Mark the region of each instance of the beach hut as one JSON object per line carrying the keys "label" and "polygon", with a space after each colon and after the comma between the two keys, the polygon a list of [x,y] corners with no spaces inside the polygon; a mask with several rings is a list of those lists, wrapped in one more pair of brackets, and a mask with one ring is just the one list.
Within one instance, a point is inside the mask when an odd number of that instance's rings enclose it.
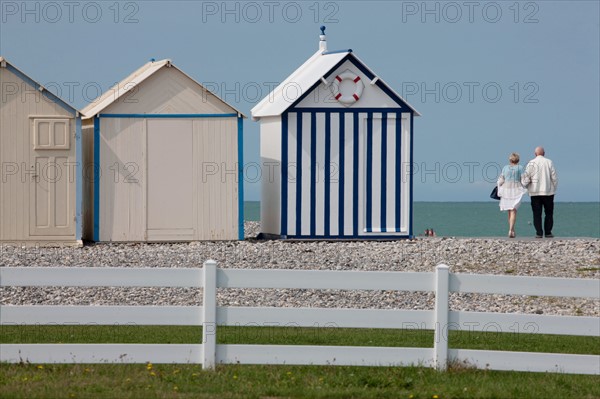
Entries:
{"label": "beach hut", "polygon": [[11,242],[26,245],[58,245],[81,244],[82,229],[81,206],[82,180],[81,145],[81,119],[78,111],[20,70],[0,55],[0,164],[1,168],[0,199],[0,242]]}
{"label": "beach hut", "polygon": [[232,240],[243,239],[243,207],[242,150],[243,114],[209,91],[168,60],[156,61],[152,60],[131,74],[82,110],[84,117],[84,164],[93,166],[93,172],[85,191],[86,200],[84,237],[98,241],[141,242],[210,240]]}
{"label": "beach hut", "polygon": [[268,237],[311,239],[374,239],[412,237],[412,195],[413,117],[419,113],[404,100],[350,50],[328,51],[324,29],[322,26],[319,50],[252,109],[252,119],[260,121],[261,161],[264,165],[277,165],[277,173],[262,180],[261,210],[261,236]]}

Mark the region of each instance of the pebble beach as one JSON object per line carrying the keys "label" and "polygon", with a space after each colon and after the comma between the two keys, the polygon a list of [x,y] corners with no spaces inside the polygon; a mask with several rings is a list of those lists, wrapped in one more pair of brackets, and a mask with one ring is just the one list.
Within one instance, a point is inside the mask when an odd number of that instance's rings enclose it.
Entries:
{"label": "pebble beach", "polygon": [[[81,248],[1,247],[0,266],[5,267],[162,267],[183,268],[202,267],[204,260],[215,259],[221,268],[244,268],[380,271],[433,271],[438,264],[446,263],[454,273],[557,277],[595,279],[600,283],[600,239],[526,239],[433,237],[394,241],[272,241],[254,240],[259,230],[258,222],[246,222],[246,242],[208,242],[145,244],[89,244]],[[252,306],[405,309],[420,310],[434,308],[434,294],[427,292],[312,290],[297,290],[219,289],[217,303],[221,306]],[[198,305],[202,303],[202,289],[174,288],[140,288],[16,287],[0,288],[0,305]],[[588,299],[472,294],[452,294],[450,304],[453,310],[580,316],[600,316],[600,299]]]}

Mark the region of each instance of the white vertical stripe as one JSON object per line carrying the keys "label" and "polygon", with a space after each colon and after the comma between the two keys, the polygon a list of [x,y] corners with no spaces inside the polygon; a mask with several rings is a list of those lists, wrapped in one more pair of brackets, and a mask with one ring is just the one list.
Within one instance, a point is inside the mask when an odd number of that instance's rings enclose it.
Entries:
{"label": "white vertical stripe", "polygon": [[386,187],[387,185],[386,200],[386,225],[387,231],[393,232],[398,226],[395,225],[395,216],[398,209],[395,196],[396,190],[396,157],[401,155],[395,153],[396,144],[395,133],[395,124],[396,120],[394,114],[387,114],[387,165],[386,169],[387,175]]}
{"label": "white vertical stripe", "polygon": [[403,182],[401,188],[402,191],[401,196],[401,208],[402,212],[401,221],[401,227],[403,232],[408,232],[409,212],[409,201],[410,179],[412,179],[410,172],[410,113],[403,113],[401,126],[402,132],[402,161],[404,168]]}
{"label": "white vertical stripe", "polygon": [[297,140],[298,136],[297,131],[297,113],[288,113],[288,163],[287,167],[288,173],[288,180],[287,185],[288,189],[287,212],[287,235],[295,235],[296,231],[296,198],[297,156]]}
{"label": "white vertical stripe", "polygon": [[324,233],[324,209],[325,205],[324,201],[325,173],[325,113],[316,113],[316,120],[316,189],[315,205],[316,211],[316,229],[315,234],[321,237]]}
{"label": "white vertical stripe", "polygon": [[310,133],[311,122],[310,113],[302,113],[302,167],[303,171],[302,175],[301,220],[301,232],[302,235],[310,235],[310,211],[311,213],[310,198],[311,174],[310,170],[311,158],[310,160],[311,138],[311,131]]}
{"label": "white vertical stripe", "polygon": [[330,163],[330,203],[325,205],[330,207],[330,233],[332,236],[339,235],[339,204],[340,170],[339,147],[340,143],[339,136],[339,113],[332,113],[330,121],[331,142]]}
{"label": "white vertical stripe", "polygon": [[366,182],[365,178],[366,174],[366,132],[366,123],[367,113],[360,113],[358,118],[359,130],[359,139],[357,145],[359,145],[359,162],[355,167],[359,168],[358,189],[358,235],[364,235],[365,221],[365,208],[366,186]]}
{"label": "white vertical stripe", "polygon": [[353,140],[353,113],[344,113],[343,116],[345,119],[345,131],[343,132],[345,139],[344,153],[345,159],[345,164],[340,166],[344,168],[345,179],[344,184],[344,196],[343,200],[344,214],[344,234],[351,236],[353,233],[353,210],[356,205],[353,202],[353,174],[354,168],[358,168],[359,164],[354,159],[354,147],[356,144]]}
{"label": "white vertical stripe", "polygon": [[[381,197],[383,188],[381,184],[382,168],[382,160],[381,156],[382,142],[382,121],[380,113],[373,113],[372,130],[372,157],[371,194],[371,226],[374,232],[380,231],[381,225]],[[368,208],[365,212],[369,212]]]}

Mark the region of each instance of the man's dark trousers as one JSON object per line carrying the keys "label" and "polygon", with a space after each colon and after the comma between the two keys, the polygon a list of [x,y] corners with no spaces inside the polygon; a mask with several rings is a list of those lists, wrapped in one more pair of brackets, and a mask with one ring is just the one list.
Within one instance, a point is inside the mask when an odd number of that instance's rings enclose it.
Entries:
{"label": "man's dark trousers", "polygon": [[[547,196],[531,196],[531,204],[533,215],[533,223],[536,231],[536,235],[543,236],[545,231],[546,236],[551,235],[552,233],[553,223],[554,195]],[[545,214],[544,224],[544,228],[542,231],[542,208]]]}

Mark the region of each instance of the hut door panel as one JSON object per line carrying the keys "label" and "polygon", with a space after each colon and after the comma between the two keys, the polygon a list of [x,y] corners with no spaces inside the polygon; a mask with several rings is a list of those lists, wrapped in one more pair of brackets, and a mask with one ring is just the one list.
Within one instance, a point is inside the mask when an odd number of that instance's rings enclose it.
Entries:
{"label": "hut door panel", "polygon": [[363,233],[397,233],[403,231],[402,226],[401,198],[403,190],[401,175],[401,156],[402,152],[401,121],[392,114],[374,114],[372,118],[365,118],[365,128],[364,149],[365,153],[364,172],[364,223]]}
{"label": "hut door panel", "polygon": [[194,229],[193,206],[194,202],[193,177],[193,132],[191,120],[149,119],[148,124],[148,170],[147,174],[148,184],[148,211],[147,228],[149,240],[186,240],[193,239]]}
{"label": "hut door panel", "polygon": [[75,162],[70,162],[68,150],[66,156],[56,155],[54,150],[51,155],[40,151],[41,155],[35,154],[32,159],[33,163],[32,180],[30,196],[30,227],[29,231],[31,236],[71,236],[75,234],[75,206],[74,201],[75,169]]}

